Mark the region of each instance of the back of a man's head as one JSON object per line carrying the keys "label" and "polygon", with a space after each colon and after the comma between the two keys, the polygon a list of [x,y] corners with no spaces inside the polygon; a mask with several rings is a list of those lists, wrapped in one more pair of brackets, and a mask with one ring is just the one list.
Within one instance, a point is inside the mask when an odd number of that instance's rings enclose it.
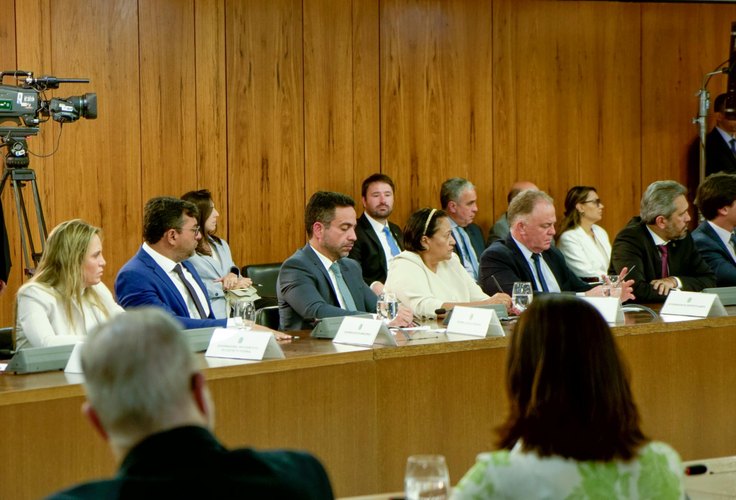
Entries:
{"label": "back of a man's head", "polygon": [[658,216],[663,216],[668,219],[676,210],[675,200],[680,196],[686,196],[687,190],[684,186],[677,182],[672,180],[663,180],[661,181],[656,181],[650,184],[643,195],[640,204],[640,218],[647,224],[654,224]]}
{"label": "back of a man's head", "polygon": [[193,358],[176,322],[163,311],[156,309],[140,309],[120,314],[91,333],[82,350],[81,360],[85,378],[84,384],[88,400],[114,445],[125,448],[151,434],[180,425],[202,423],[197,421],[196,410],[192,397],[192,381],[195,371]]}

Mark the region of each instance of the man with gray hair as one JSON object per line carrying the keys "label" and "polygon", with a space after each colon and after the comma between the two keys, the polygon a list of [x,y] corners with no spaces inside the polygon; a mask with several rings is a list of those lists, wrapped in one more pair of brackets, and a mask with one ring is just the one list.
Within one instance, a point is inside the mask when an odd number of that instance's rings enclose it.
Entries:
{"label": "man with gray hair", "polygon": [[691,219],[688,212],[687,189],[676,181],[667,180],[654,182],[648,186],[641,200],[640,216],[632,218],[626,227],[617,234],[612,247],[611,270],[619,271],[626,267],[632,270],[629,277],[635,281],[634,292],[638,301],[643,303],[664,302],[670,290],[677,289],[692,291],[700,291],[705,288],[717,286],[715,276],[698,252],[692,238],[688,233],[687,224]]}
{"label": "man with gray hair", "polygon": [[[583,292],[587,295],[604,295],[608,289],[602,286],[592,287],[574,274],[568,267],[562,254],[557,248],[550,246],[555,233],[556,216],[552,198],[543,191],[535,190],[524,190],[511,201],[508,210],[510,233],[505,240],[496,241],[481,255],[479,284],[485,293],[491,295],[499,291],[511,294],[514,282],[531,282],[535,292]],[[623,301],[631,298],[631,281],[626,281],[622,293]]]}
{"label": "man with gray hair", "polygon": [[114,479],[90,482],[57,494],[54,498],[233,498],[237,497],[322,499],[334,497],[323,466],[310,454],[287,451],[260,452],[250,449],[226,450],[212,434],[214,409],[204,376],[199,371],[175,320],[162,311],[154,308],[144,308],[121,314],[92,333],[83,347],[81,358],[87,400],[83,405],[83,412],[109,446],[121,465]]}
{"label": "man with gray hair", "polygon": [[457,177],[446,180],[442,185],[440,192],[440,200],[442,208],[449,216],[452,228],[452,235],[456,242],[454,250],[458,255],[464,267],[471,277],[477,281],[479,276],[479,259],[485,248],[485,244],[482,232],[479,226],[473,223],[474,218],[478,210],[476,189],[471,182],[464,178]]}

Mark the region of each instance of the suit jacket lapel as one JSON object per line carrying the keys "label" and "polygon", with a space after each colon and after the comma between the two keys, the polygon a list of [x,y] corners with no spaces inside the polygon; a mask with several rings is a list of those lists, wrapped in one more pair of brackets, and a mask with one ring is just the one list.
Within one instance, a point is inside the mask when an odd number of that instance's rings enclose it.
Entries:
{"label": "suit jacket lapel", "polygon": [[507,238],[507,245],[511,250],[520,270],[526,273],[526,276],[520,277],[532,283],[532,287],[536,289],[536,282],[534,278],[534,274],[527,259],[525,257],[515,240],[514,241],[510,234]]}
{"label": "suit jacket lapel", "polygon": [[181,294],[169,275],[165,272],[147,252],[141,248],[139,251],[138,256],[142,263],[152,270],[159,280],[167,290],[170,296],[175,297],[182,311],[187,311],[188,316],[188,307]]}
{"label": "suit jacket lapel", "polygon": [[385,253],[383,247],[370,222],[364,214],[363,214],[357,224],[361,224],[366,235],[374,248],[374,253],[379,260],[384,272],[387,272],[386,259]]}
{"label": "suit jacket lapel", "polygon": [[322,284],[329,292],[332,299],[332,305],[339,306],[339,302],[330,277],[321,260],[317,255],[315,250],[307,243],[303,249],[305,255],[315,268],[315,276],[320,276],[322,279]]}

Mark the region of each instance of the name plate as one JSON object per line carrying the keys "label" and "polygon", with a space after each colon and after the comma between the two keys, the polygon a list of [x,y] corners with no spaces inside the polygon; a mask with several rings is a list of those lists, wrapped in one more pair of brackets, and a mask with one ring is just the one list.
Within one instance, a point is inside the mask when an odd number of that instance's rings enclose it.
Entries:
{"label": "name plate", "polygon": [[452,316],[447,326],[446,330],[448,334],[459,334],[482,338],[490,336],[494,336],[503,337],[505,334],[495,310],[491,309],[460,306],[455,306],[452,311]]}
{"label": "name plate", "polygon": [[65,373],[82,374],[83,372],[81,362],[81,352],[84,342],[77,342],[74,346],[73,350],[64,370]]}
{"label": "name plate", "polygon": [[334,343],[339,343],[366,346],[371,346],[378,341],[382,344],[394,346],[398,346],[396,340],[384,322],[379,319],[371,319],[355,316],[346,316],[343,319],[336,335],[333,340]]}
{"label": "name plate", "polygon": [[661,315],[672,315],[698,317],[699,318],[724,316],[728,315],[717,294],[684,291],[676,290],[671,290],[660,312]]}
{"label": "name plate", "polygon": [[285,358],[283,351],[276,341],[274,336],[269,332],[254,330],[247,331],[242,329],[216,328],[213,333],[205,354],[206,357],[252,360],[275,359],[281,359]]}
{"label": "name plate", "polygon": [[592,297],[582,296],[581,298],[595,307],[607,323],[624,323],[624,314],[618,297]]}

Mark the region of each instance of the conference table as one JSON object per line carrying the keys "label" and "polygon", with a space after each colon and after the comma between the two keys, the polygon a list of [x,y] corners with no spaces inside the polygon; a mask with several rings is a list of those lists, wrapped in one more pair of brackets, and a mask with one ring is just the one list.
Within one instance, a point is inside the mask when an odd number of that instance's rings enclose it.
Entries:
{"label": "conference table", "polygon": [[[402,490],[405,461],[410,454],[445,454],[453,483],[472,465],[477,453],[495,448],[495,430],[508,411],[503,380],[508,336],[448,341],[444,333],[424,334],[425,340],[399,340],[399,347],[356,347],[311,338],[303,331],[298,339],[280,344],[286,358],[253,362],[196,356],[211,389],[216,408],[215,432],[228,447],[287,448],[308,450],[318,456],[329,472],[336,496],[354,496]],[[642,418],[644,431],[649,437],[670,443],[685,460],[736,455],[736,319],[732,316],[666,323],[642,313],[627,313],[625,322],[612,330],[630,369],[633,390]],[[0,374],[0,498],[37,498],[78,482],[112,475],[117,467],[105,443],[84,420],[79,409],[84,399],[79,375],[51,372],[27,375]]]}

